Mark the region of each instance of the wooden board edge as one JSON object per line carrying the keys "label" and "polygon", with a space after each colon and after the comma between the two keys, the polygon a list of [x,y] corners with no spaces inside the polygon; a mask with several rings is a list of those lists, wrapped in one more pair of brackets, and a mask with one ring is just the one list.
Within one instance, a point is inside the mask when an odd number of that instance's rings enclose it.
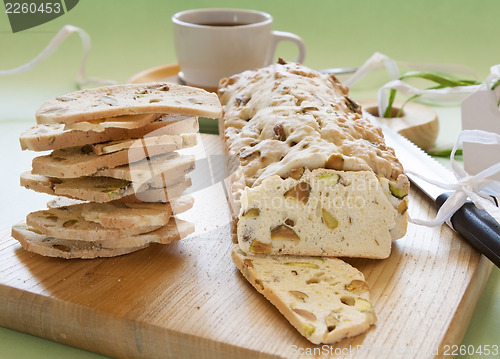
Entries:
{"label": "wooden board edge", "polygon": [[464,337],[475,310],[477,304],[487,283],[488,279],[493,268],[493,263],[487,259],[484,255],[481,255],[477,268],[466,289],[458,306],[455,314],[449,325],[448,329],[441,342],[437,352],[434,358],[450,358],[450,350],[452,345],[460,345]]}

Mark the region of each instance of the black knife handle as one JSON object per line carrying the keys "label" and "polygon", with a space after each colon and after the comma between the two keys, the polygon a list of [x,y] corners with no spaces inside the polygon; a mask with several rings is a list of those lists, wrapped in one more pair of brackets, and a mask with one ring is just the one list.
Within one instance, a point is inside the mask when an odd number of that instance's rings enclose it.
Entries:
{"label": "black knife handle", "polygon": [[[466,240],[489,259],[498,267],[500,267],[500,225],[487,211],[479,209],[470,201],[467,201],[460,209],[456,211],[451,220],[454,230],[461,234]],[[450,195],[450,193],[442,193],[436,200],[436,206],[439,209]]]}

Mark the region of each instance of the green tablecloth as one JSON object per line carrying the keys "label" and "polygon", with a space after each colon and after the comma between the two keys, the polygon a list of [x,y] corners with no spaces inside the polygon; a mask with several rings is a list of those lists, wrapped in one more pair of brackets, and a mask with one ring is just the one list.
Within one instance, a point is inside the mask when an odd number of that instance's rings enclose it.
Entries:
{"label": "green tablecloth", "polygon": [[[176,62],[172,38],[170,18],[175,12],[186,9],[204,7],[228,7],[251,8],[271,13],[275,20],[274,29],[300,34],[307,46],[305,65],[315,68],[359,66],[376,51],[384,53],[397,60],[421,63],[452,63],[467,67],[477,75],[477,79],[484,80],[491,66],[500,62],[500,49],[497,38],[500,2],[491,0],[426,0],[414,1],[392,0],[291,0],[217,1],[171,0],[167,1],[99,0],[82,0],[67,14],[50,22],[13,35],[5,13],[0,14],[0,70],[14,68],[29,61],[41,51],[63,25],[70,24],[86,29],[92,40],[92,48],[87,64],[87,75],[124,82],[132,75],[150,67]],[[16,200],[17,191],[6,186],[17,186],[18,167],[9,146],[16,146],[19,132],[34,123],[33,115],[37,107],[46,99],[75,89],[74,78],[80,66],[83,52],[80,40],[77,35],[71,35],[51,57],[29,72],[0,78],[0,130],[2,134],[1,156],[2,166],[7,173],[2,180],[3,201]],[[462,344],[475,346],[500,345],[500,271],[495,267],[479,303]],[[58,357],[97,358],[98,355],[0,327],[0,358],[54,358]],[[438,144],[452,143],[460,130],[459,110],[447,108],[437,108],[442,123]],[[12,209],[2,208],[0,224],[2,230],[24,216],[14,205]],[[378,82],[373,81],[361,82],[352,89],[352,96],[375,96]],[[284,44],[279,46],[278,55],[287,59],[294,59],[296,50],[292,45]]]}

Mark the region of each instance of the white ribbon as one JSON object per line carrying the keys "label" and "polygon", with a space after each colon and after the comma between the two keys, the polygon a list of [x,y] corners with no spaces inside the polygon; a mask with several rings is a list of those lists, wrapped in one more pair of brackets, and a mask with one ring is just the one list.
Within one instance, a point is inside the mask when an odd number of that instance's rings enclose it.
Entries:
{"label": "white ribbon", "polygon": [[[385,67],[390,79],[391,80],[380,88],[378,94],[378,99],[379,117],[383,117],[388,104],[388,96],[391,89],[395,89],[405,96],[410,97],[416,95],[420,96],[420,100],[425,102],[442,104],[447,103],[453,104],[461,102],[465,98],[486,85],[483,84],[466,86],[450,87],[439,89],[419,89],[400,80],[400,65],[416,69],[432,71],[465,73],[472,75],[471,71],[459,65],[445,64],[417,64],[406,62],[397,62],[384,54],[376,52],[348,79],[345,82],[348,88],[371,72]],[[492,67],[492,72],[490,82],[493,83],[500,78],[500,68],[496,68],[494,73]],[[500,95],[500,86],[498,86],[499,91],[498,95]]]}
{"label": "white ribbon", "polygon": [[349,87],[363,78],[368,74],[373,71],[378,70],[385,67],[390,79],[395,80],[399,78],[400,74],[399,67],[396,61],[381,53],[375,52],[371,57],[352,74],[349,78],[344,81],[344,84]]}
{"label": "white ribbon", "polygon": [[422,101],[438,103],[458,103],[484,86],[485,85],[477,85],[463,86],[449,87],[438,89],[419,89],[406,83],[401,80],[394,80],[387,83],[379,89],[378,96],[379,117],[383,117],[388,105],[388,96],[391,89],[395,89],[405,96],[410,97],[416,95],[420,96],[420,100]]}
{"label": "white ribbon", "polygon": [[425,220],[410,218],[411,222],[419,225],[432,226],[441,225],[450,219],[453,215],[465,202],[469,198],[480,209],[485,209],[482,202],[483,199],[492,200],[492,198],[480,192],[493,181],[491,177],[500,172],[500,163],[497,163],[475,175],[471,175],[458,165],[454,158],[457,149],[465,142],[469,142],[493,145],[494,144],[500,145],[500,135],[490,132],[479,130],[463,130],[458,137],[450,156],[451,166],[457,182],[455,183],[445,183],[424,177],[417,173],[410,171],[407,172],[442,188],[453,192],[440,208],[436,216],[433,220]]}
{"label": "white ribbon", "polygon": [[83,29],[70,25],[65,25],[54,37],[38,56],[37,56],[29,62],[16,68],[8,70],[0,70],[0,76],[12,75],[24,72],[32,69],[51,55],[69,35],[75,32],[80,36],[84,52],[82,62],[79,71],[76,76],[75,80],[80,87],[90,83],[94,83],[103,85],[110,84],[116,84],[116,81],[106,80],[94,77],[86,77],[85,72],[87,59],[89,55],[91,47],[91,42],[90,37]]}

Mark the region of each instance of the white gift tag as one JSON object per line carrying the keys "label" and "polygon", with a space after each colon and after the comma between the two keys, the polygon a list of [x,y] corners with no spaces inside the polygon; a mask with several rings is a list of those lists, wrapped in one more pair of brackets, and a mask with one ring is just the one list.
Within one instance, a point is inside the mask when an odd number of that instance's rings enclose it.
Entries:
{"label": "white gift tag", "polygon": [[[494,133],[500,134],[500,111],[498,107],[498,98],[495,91],[484,88],[477,91],[468,97],[461,104],[462,130],[477,129]],[[464,168],[469,174],[474,175],[500,162],[500,144],[490,144],[463,142],[463,152]],[[500,173],[491,177],[495,180],[488,188],[489,192],[494,195],[500,195]]]}

